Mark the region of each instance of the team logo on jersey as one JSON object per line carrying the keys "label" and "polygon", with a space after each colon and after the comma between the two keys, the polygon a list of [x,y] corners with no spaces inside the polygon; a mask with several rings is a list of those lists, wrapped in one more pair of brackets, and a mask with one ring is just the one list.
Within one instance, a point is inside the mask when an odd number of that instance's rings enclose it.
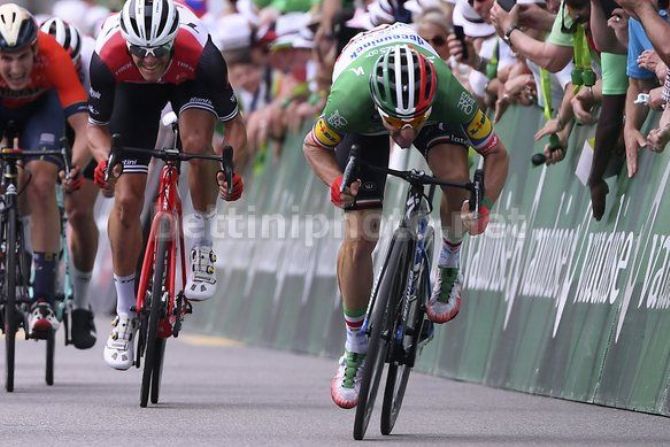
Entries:
{"label": "team logo on jersey", "polygon": [[474,98],[466,92],[462,92],[457,105],[457,108],[467,115],[469,115],[473,112],[476,102]]}
{"label": "team logo on jersey", "polygon": [[332,147],[337,145],[341,140],[341,136],[331,129],[327,122],[326,122],[323,117],[316,122],[314,129],[314,135],[318,142],[323,145],[328,147]]}
{"label": "team logo on jersey", "polygon": [[468,125],[466,130],[468,135],[472,141],[476,144],[476,142],[486,139],[490,135],[492,131],[492,127],[491,122],[484,113],[480,110],[478,110],[474,118]]}
{"label": "team logo on jersey", "polygon": [[328,118],[327,120],[328,124],[329,124],[336,128],[340,128],[344,127],[348,125],[348,121],[342,116],[339,114],[339,110],[335,110]]}

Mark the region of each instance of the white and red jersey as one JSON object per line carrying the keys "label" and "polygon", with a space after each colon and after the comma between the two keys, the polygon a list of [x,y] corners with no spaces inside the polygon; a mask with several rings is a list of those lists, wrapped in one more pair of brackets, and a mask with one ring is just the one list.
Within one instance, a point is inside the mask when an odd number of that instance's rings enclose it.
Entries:
{"label": "white and red jersey", "polygon": [[177,5],[180,23],[173,45],[170,63],[164,75],[156,82],[149,82],[144,79],[132,59],[120,29],[119,14],[112,15],[105,22],[96,42],[96,48],[91,61],[90,71],[89,108],[89,121],[95,124],[107,124],[111,117],[116,86],[122,83],[179,85],[191,80],[201,84],[210,92],[210,96],[226,95],[228,105],[223,106],[226,110],[218,110],[220,116],[234,116],[237,110],[237,102],[228,99],[233,92],[227,80],[227,68],[220,52],[216,49],[205,26],[188,8]]}
{"label": "white and red jersey", "polygon": [[[201,22],[188,8],[178,5],[179,17],[179,28],[173,46],[173,56],[169,67],[159,83],[177,84],[195,78],[195,72],[209,38],[209,33]],[[102,62],[113,75],[117,82],[131,82],[142,83],[146,82],[133,62],[127,49],[126,42],[121,33],[119,14],[115,14],[106,20],[96,42],[96,52]]]}

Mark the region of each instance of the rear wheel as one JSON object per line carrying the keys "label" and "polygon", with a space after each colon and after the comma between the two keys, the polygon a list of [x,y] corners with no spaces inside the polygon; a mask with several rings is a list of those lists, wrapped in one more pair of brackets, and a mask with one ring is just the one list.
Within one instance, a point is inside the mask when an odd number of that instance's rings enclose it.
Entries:
{"label": "rear wheel", "polygon": [[393,356],[387,370],[387,377],[382,408],[381,423],[381,432],[384,436],[390,434],[398,417],[406,389],[410,373],[413,366],[419,341],[423,327],[424,313],[421,308],[430,291],[428,283],[423,280],[425,275],[429,275],[433,252],[434,234],[432,227],[429,227],[426,233],[425,242],[426,255],[419,273],[416,300],[412,301],[408,307],[406,314],[399,313],[396,324],[403,328],[411,328],[411,333],[403,336],[393,348],[397,355]]}
{"label": "rear wheel", "polygon": [[5,338],[5,387],[7,392],[12,392],[14,388],[15,344],[16,332],[17,328],[16,323],[16,287],[17,265],[17,224],[16,207],[10,204],[8,207],[6,215],[7,219],[4,226],[6,232],[4,236],[6,241],[5,266],[5,286],[3,291],[4,299],[4,313],[3,317]]}
{"label": "rear wheel", "polygon": [[402,294],[406,280],[407,255],[410,244],[410,236],[407,231],[401,229],[396,232],[388,254],[384,264],[368,320],[369,346],[365,361],[354,425],[354,439],[359,440],[363,439],[371,416],[379,384],[392,337],[395,308]]}
{"label": "rear wheel", "polygon": [[[150,302],[150,312],[147,327],[147,333],[145,345],[146,349],[141,388],[141,399],[140,403],[141,407],[146,407],[148,402],[152,379],[154,378],[154,370],[158,357],[162,358],[158,362],[162,364],[162,359],[163,352],[158,341],[158,335],[159,323],[163,316],[163,303],[162,299],[163,293],[164,274],[167,260],[167,249],[169,241],[163,236],[169,234],[169,223],[166,217],[161,220],[159,227],[159,237],[156,246],[153,281]],[[158,381],[160,383],[160,368],[157,369]],[[158,387],[156,393],[156,399],[158,396]]]}

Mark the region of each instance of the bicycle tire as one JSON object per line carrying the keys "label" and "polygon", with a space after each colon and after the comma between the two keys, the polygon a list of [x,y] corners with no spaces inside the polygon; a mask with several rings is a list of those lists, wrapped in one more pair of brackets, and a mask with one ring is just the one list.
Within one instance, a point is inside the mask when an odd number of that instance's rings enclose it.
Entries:
{"label": "bicycle tire", "polygon": [[6,271],[5,280],[5,289],[4,293],[5,303],[3,319],[4,324],[5,342],[5,387],[7,392],[13,392],[14,388],[15,360],[15,341],[17,328],[16,323],[16,287],[17,265],[17,222],[16,207],[10,204],[7,209],[5,227],[7,244],[5,262]]}
{"label": "bicycle tire", "polygon": [[55,346],[55,332],[51,331],[46,340],[47,347],[46,348],[46,360],[45,381],[47,385],[52,386],[54,382],[54,368]]}
{"label": "bicycle tire", "polygon": [[141,387],[140,406],[144,408],[148,403],[155,362],[159,323],[161,319],[162,307],[163,282],[168,243],[170,243],[162,235],[168,234],[169,226],[168,218],[163,218],[159,225],[159,236],[156,246],[150,308],[145,346],[146,346],[144,366],[143,370]]}
{"label": "bicycle tire", "polygon": [[406,262],[407,256],[407,246],[410,242],[410,236],[406,229],[399,229],[395,233],[381,273],[378,286],[375,294],[373,307],[370,311],[371,316],[368,321],[369,339],[369,344],[364,366],[355,418],[353,435],[355,440],[362,440],[367,429],[373,408],[389,345],[389,334],[393,327],[392,310],[404,289],[404,281],[402,275],[398,275]]}
{"label": "bicycle tire", "polygon": [[152,373],[151,392],[151,404],[157,404],[159,399],[160,390],[162,374],[164,354],[165,351],[166,341],[164,338],[158,338],[156,341],[156,351],[157,355],[155,356],[153,369]]}
{"label": "bicycle tire", "polygon": [[[393,429],[401,408],[412,367],[394,359],[389,363],[380,423],[380,427],[382,435],[389,435]],[[427,260],[422,261],[424,265],[420,269],[417,299],[413,304],[413,308],[408,313],[407,318],[412,320],[412,327],[417,328],[411,336],[407,345],[416,350],[422,331],[424,313],[422,306],[425,296],[431,292],[426,289],[426,283],[422,280],[427,268],[429,273],[433,254],[434,234],[433,228],[429,227],[426,233],[426,244],[425,242]],[[402,314],[401,318],[406,317]]]}

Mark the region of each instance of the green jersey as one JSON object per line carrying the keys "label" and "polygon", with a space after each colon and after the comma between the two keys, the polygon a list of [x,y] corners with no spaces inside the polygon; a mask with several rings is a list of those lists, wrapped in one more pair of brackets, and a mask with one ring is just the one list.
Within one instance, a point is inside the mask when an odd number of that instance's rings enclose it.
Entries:
{"label": "green jersey", "polygon": [[433,48],[408,25],[400,23],[392,25],[384,25],[367,32],[361,33],[354,37],[343,50],[334,67],[332,88],[325,107],[313,130],[313,140],[325,147],[335,147],[345,134],[380,135],[388,132],[383,126],[370,92],[370,74],[378,58],[397,45],[410,45],[432,62],[436,71],[438,83],[431,114],[426,125],[448,125],[453,128],[459,128],[475,148],[483,150],[496,143],[491,122],[479,108],[476,101],[463,87],[453,75],[448,66],[439,57]]}

